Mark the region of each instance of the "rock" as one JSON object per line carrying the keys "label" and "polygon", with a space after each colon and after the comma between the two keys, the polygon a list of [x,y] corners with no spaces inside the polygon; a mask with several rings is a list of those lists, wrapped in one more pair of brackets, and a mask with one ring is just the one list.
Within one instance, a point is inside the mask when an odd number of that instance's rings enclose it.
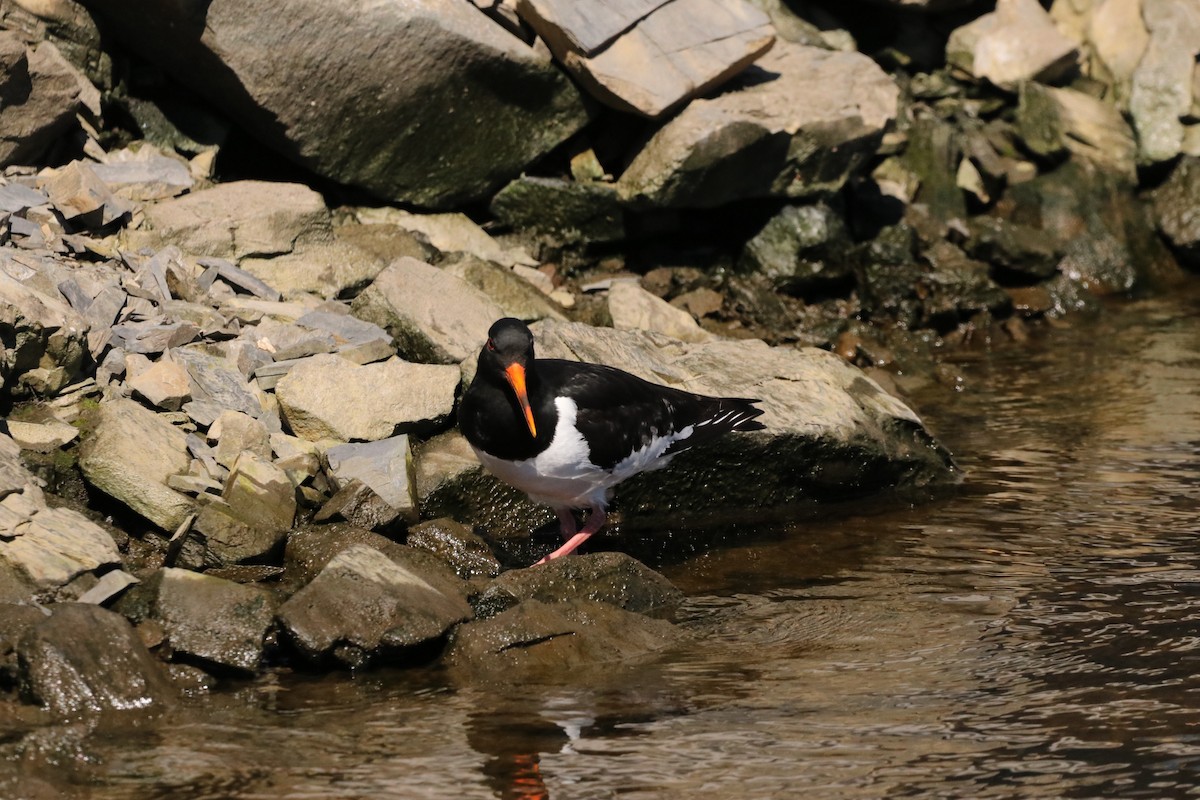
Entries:
{"label": "rock", "polygon": [[[81,376],[86,352],[87,322],[59,296],[36,289],[32,281],[39,273],[25,264],[14,263],[10,266],[0,252],[0,330],[6,331],[0,350],[0,385],[8,394],[19,397],[39,389],[44,394],[54,395]],[[28,284],[16,279],[15,274],[30,278]]]}
{"label": "rock", "polygon": [[188,411],[190,407],[204,402],[217,411],[203,425],[211,425],[222,410],[234,410],[259,419],[268,419],[273,415],[264,409],[263,405],[245,377],[234,363],[208,352],[203,347],[180,347],[172,351],[172,359],[186,367],[190,379],[192,402],[184,404],[183,410]]}
{"label": "rock", "polygon": [[1006,312],[1010,307],[1010,297],[990,279],[988,265],[969,258],[957,247],[947,242],[939,242],[925,250],[924,255],[932,267],[931,271],[922,276],[921,285],[924,291],[924,324],[943,330],[947,330],[983,311],[994,313]]}
{"label": "rock", "polygon": [[[257,519],[244,520],[223,500],[215,501],[211,500],[202,505],[195,520],[191,540],[198,540],[201,557],[199,561],[178,562],[187,566],[203,567],[224,566],[261,558],[276,551],[287,537],[287,529],[267,524]],[[243,505],[253,505],[248,501]]]}
{"label": "rock", "polygon": [[608,295],[608,309],[616,330],[639,330],[656,332],[682,341],[700,342],[710,340],[713,336],[702,329],[689,313],[673,306],[643,289],[634,281],[614,281]]}
{"label": "rock", "polygon": [[616,187],[623,201],[639,206],[711,208],[742,199],[758,197],[806,197],[838,190],[852,172],[873,155],[885,128],[896,118],[899,89],[892,80],[866,56],[781,42],[757,64],[764,71],[758,83],[713,98],[695,100],[656,133],[620,177]]}
{"label": "rock", "polygon": [[588,245],[622,241],[626,235],[625,220],[616,189],[612,184],[572,181],[556,178],[521,176],[507,185],[493,197],[489,209],[499,222],[512,227],[544,235],[558,245]]}
{"label": "rock", "polygon": [[20,665],[20,689],[24,697],[45,707],[55,715],[68,716],[107,711],[136,711],[141,714],[168,706],[174,701],[175,693],[169,680],[128,622],[119,615],[95,605],[69,603],[52,606],[52,615],[28,628],[16,647]]}
{"label": "rock", "polygon": [[134,394],[143,398],[153,406],[168,411],[178,411],[186,401],[191,400],[191,385],[187,368],[165,357],[128,380],[127,385]]}
{"label": "rock", "polygon": [[453,367],[410,363],[395,357],[381,363],[360,366],[334,355],[318,355],[297,364],[275,387],[283,415],[294,434],[308,440],[371,441],[414,430],[431,428],[445,421],[453,409],[455,392],[460,381],[460,372]]}
{"label": "rock", "polygon": [[154,618],[161,622],[171,651],[213,664],[245,671],[256,671],[262,659],[265,635],[274,618],[274,608],[269,594],[262,589],[182,569],[166,568],[161,571],[154,604]]}
{"label": "rock", "polygon": [[545,318],[565,319],[560,307],[541,290],[517,274],[513,269],[466,254],[452,256],[441,264],[441,268],[478,289],[501,308],[505,316],[512,316],[529,322]]}
{"label": "rock", "polygon": [[189,254],[234,259],[292,252],[298,239],[325,239],[332,235],[328,211],[320,195],[308,187],[297,184],[254,181],[235,181],[146,206],[144,229],[127,235],[133,244],[157,249],[174,244]]}
{"label": "rock", "polygon": [[279,620],[302,653],[313,659],[332,656],[348,666],[364,665],[378,651],[413,647],[441,638],[452,626],[471,618],[473,612],[463,596],[444,593],[424,579],[420,573],[391,559],[382,552],[368,546],[356,544],[346,548],[333,557],[313,580],[287,600],[278,611]]}
{"label": "rock", "polygon": [[1078,53],[1075,44],[1058,31],[1051,18],[1036,0],[997,0],[995,11],[983,15],[952,32],[946,46],[946,63],[974,78],[986,80],[1002,89],[1014,92],[1022,81],[1054,82],[1075,68]]}
{"label": "rock", "polygon": [[[251,451],[242,451],[231,468],[222,495],[233,515],[251,525],[266,530],[284,531],[290,528],[294,520],[297,506],[293,484],[283,470]],[[232,560],[242,560],[252,556],[243,555]]]}
{"label": "rock", "polygon": [[1168,160],[1178,155],[1183,147],[1187,130],[1184,119],[1193,116],[1195,63],[1200,53],[1200,11],[1192,0],[1142,0],[1142,17],[1149,32],[1146,48],[1133,73],[1129,109],[1137,135],[1139,162],[1150,164]]}
{"label": "rock", "polygon": [[210,428],[208,434],[209,441],[217,443],[213,454],[217,463],[231,470],[235,463],[243,452],[249,452],[263,460],[268,460],[272,457],[271,436],[266,427],[261,421],[237,411],[227,410],[221,413]]}
{"label": "rock", "polygon": [[431,553],[451,566],[459,577],[465,580],[494,577],[500,573],[501,565],[486,542],[466,526],[449,518],[440,518],[420,523],[409,528],[406,538],[406,544],[411,547]]}
{"label": "rock", "polygon": [[476,257],[510,267],[518,265],[533,265],[537,263],[527,252],[520,248],[507,247],[490,236],[486,231],[463,213],[419,214],[392,208],[357,209],[356,218],[363,223],[392,225],[423,238],[440,254],[467,253]]}
{"label": "rock", "polygon": [[1128,124],[1115,106],[1077,91],[1042,86],[1036,83],[1022,84],[1017,112],[1018,127],[1023,141],[1031,151],[1041,156],[1054,157],[1068,153],[1093,161],[1132,180],[1136,179],[1136,144]]}
{"label": "rock", "polygon": [[422,1],[401,4],[355,3],[336,9],[312,0],[301,5],[265,0],[206,9],[198,28],[191,8],[183,6],[152,15],[130,0],[94,0],[88,3],[125,43],[203,95],[261,141],[319,175],[363,188],[384,199],[428,207],[454,207],[480,200],[579,130],[587,119],[580,95],[542,52],[526,46],[469,4]]}
{"label": "rock", "polygon": [[853,275],[846,253],[849,248],[849,239],[842,216],[824,203],[802,206],[786,205],[774,216],[746,244],[739,263],[741,269],[761,274],[782,290],[802,295],[812,292],[826,292],[832,287],[852,281]]}
{"label": "rock", "polygon": [[381,551],[392,560],[422,575],[425,580],[445,594],[466,596],[469,587],[453,573],[446,563],[429,553],[399,544],[384,536],[347,523],[333,523],[321,525],[311,525],[296,529],[289,535],[284,556],[286,586],[297,588],[313,580],[337,554],[354,545],[363,545]]}
{"label": "rock", "polygon": [[392,527],[397,520],[411,523],[417,520],[417,507],[411,454],[407,435],[401,435],[373,442],[341,445],[329,448],[325,453],[329,474],[336,488],[341,489],[356,480],[372,492],[387,509],[373,509],[369,521],[360,515],[347,513],[350,507],[339,503],[338,510],[347,521],[368,529],[383,529]]}
{"label": "rock", "polygon": [[627,611],[661,619],[671,619],[683,600],[683,594],[664,577],[624,553],[603,552],[558,559],[536,567],[505,572],[489,584],[475,604],[479,617],[492,616],[525,601],[534,600],[546,603],[558,603],[576,600],[605,603]]}
{"label": "rock", "polygon": [[118,197],[136,202],[159,201],[175,197],[190,190],[195,182],[189,171],[187,163],[180,158],[167,156],[162,151],[146,142],[136,149],[123,149],[108,153],[104,162],[91,167],[95,175]]}
{"label": "rock", "polygon": [[[575,359],[614,365],[652,381],[712,395],[762,398],[764,431],[723,437],[716,444],[721,456],[714,459],[705,446],[678,455],[667,469],[643,473],[624,483],[618,491],[626,521],[641,519],[648,523],[670,516],[676,519],[721,508],[742,510],[776,508],[809,499],[860,495],[894,485],[921,485],[955,480],[956,472],[947,453],[922,426],[918,416],[859,371],[831,353],[813,348],[773,348],[758,340],[724,340],[690,344],[643,332],[625,332],[546,320],[533,325],[538,357]],[[430,489],[432,501],[422,509],[428,515],[477,520],[493,536],[523,535],[550,516],[480,472],[462,469]]]}
{"label": "rock", "polygon": [[474,358],[485,339],[488,328],[495,320],[504,316],[503,309],[478,290],[461,279],[430,265],[411,258],[403,258],[379,274],[375,281],[352,302],[355,316],[378,325],[392,335],[401,357],[422,363],[451,364]]}
{"label": "rock", "polygon": [[209,279],[209,283],[218,277],[235,289],[262,299],[270,301],[280,301],[281,293],[277,290],[249,272],[239,268],[231,262],[223,258],[206,257],[197,260],[199,266],[206,268],[206,273],[210,271],[215,272],[215,276]]}
{"label": "rock", "polygon": [[38,188],[45,192],[57,211],[64,219],[75,221],[90,228],[98,228],[107,226],[129,213],[133,206],[114,195],[86,161],[73,161],[61,168],[43,171],[38,177]]}
{"label": "rock", "polygon": [[775,37],[766,14],[744,1],[683,0],[607,3],[584,10],[565,0],[519,0],[517,11],[549,45],[553,53],[594,97],[619,110],[635,112],[656,119],[690,99],[704,93],[746,68],[770,48]]}
{"label": "rock", "polygon": [[956,169],[962,157],[962,151],[955,128],[947,122],[933,117],[915,119],[909,130],[909,143],[902,157],[903,164],[916,176],[919,187],[912,200],[926,207],[931,218],[942,225],[956,219],[965,219],[967,215],[966,201],[958,184]]}
{"label": "rock", "polygon": [[80,575],[121,563],[121,556],[113,539],[105,530],[77,512],[64,507],[48,508],[43,492],[31,482],[18,491],[4,493],[0,503],[0,562],[17,572],[22,582],[40,593],[50,592],[64,586]]}
{"label": "rock", "polygon": [[62,448],[74,441],[79,435],[79,429],[72,425],[54,420],[38,423],[11,420],[7,421],[8,431],[14,441],[24,450],[46,453]]}
{"label": "rock", "polygon": [[138,579],[120,569],[114,569],[101,576],[97,584],[79,596],[77,602],[104,605],[130,587],[139,584]]}
{"label": "rock", "polygon": [[9,686],[15,685],[19,676],[17,653],[17,646],[24,633],[50,615],[49,610],[41,607],[4,601],[0,605],[0,678]]}
{"label": "rock", "polygon": [[291,252],[265,257],[249,256],[240,261],[241,267],[271,286],[277,288],[284,296],[293,297],[301,293],[309,293],[326,298],[340,297],[353,295],[370,283],[389,262],[355,245],[339,239],[334,241],[298,241]]}
{"label": "rock", "polygon": [[963,247],[969,256],[990,265],[990,273],[1001,283],[1027,285],[1045,280],[1057,274],[1063,246],[1052,236],[1042,230],[993,216],[979,215],[969,219],[970,236]]}
{"label": "rock", "polygon": [[0,37],[0,93],[6,100],[0,110],[0,167],[16,164],[34,164],[55,141],[75,124],[76,114],[91,106],[99,116],[99,99],[96,91],[79,72],[66,61],[54,43],[44,41],[29,50],[10,31],[2,31]]}
{"label": "rock", "polygon": [[576,677],[588,668],[605,669],[616,663],[643,657],[681,642],[685,637],[668,622],[625,611],[608,604],[577,600],[551,604],[529,600],[495,616],[461,626],[456,630],[444,659],[457,673],[473,678],[523,682],[539,675],[560,677],[568,673]]}
{"label": "rock", "polygon": [[169,476],[186,472],[189,464],[185,433],[164,420],[158,415],[129,400],[115,399],[100,403],[95,413],[93,432],[81,443],[79,464],[86,480],[97,489],[124,504],[163,530],[174,531],[193,509],[193,501],[165,485]]}
{"label": "rock", "polygon": [[1153,207],[1158,228],[1181,261],[1193,269],[1200,268],[1200,157],[1183,157],[1167,179],[1153,194]]}

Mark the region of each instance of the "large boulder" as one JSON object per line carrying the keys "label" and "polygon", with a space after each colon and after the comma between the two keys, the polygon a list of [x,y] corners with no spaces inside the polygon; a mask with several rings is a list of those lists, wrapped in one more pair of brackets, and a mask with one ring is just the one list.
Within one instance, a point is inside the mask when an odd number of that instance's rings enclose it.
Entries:
{"label": "large boulder", "polygon": [[[636,475],[617,490],[623,513],[644,521],[724,510],[770,509],[810,500],[859,495],[894,485],[919,485],[956,480],[957,473],[948,453],[926,430],[915,413],[857,369],[826,350],[771,347],[758,340],[724,340],[690,344],[647,332],[628,332],[546,320],[533,325],[538,356],[608,363],[656,382],[706,394],[761,398],[766,431],[725,436],[719,442],[679,454],[667,469]],[[451,514],[477,521],[495,536],[521,536],[547,517],[512,490],[504,490],[495,479],[478,470],[462,470],[430,492],[435,496],[421,508],[429,516]]]}
{"label": "large boulder", "polygon": [[88,0],[85,4],[103,17],[114,35],[216,104],[270,147],[325,177],[361,187],[385,199],[432,207],[446,207],[481,199],[578,130],[587,121],[580,94],[544,54],[524,44],[469,4],[419,0],[403,3],[252,0],[245,2],[179,3],[148,13],[144,3],[127,0]]}
{"label": "large boulder", "polygon": [[28,49],[12,32],[0,31],[0,110],[0,167],[12,164],[31,164],[60,136],[76,123],[76,115],[88,108],[97,116],[100,110],[98,92],[77,69],[70,65],[53,43],[46,41]]}
{"label": "large boulder", "polygon": [[838,190],[851,172],[873,155],[885,129],[896,117],[899,89],[889,76],[865,56],[781,42],[758,62],[757,83],[709,99],[695,100],[655,134],[622,175],[617,184],[622,199],[635,206],[708,208],[747,198],[811,196]]}

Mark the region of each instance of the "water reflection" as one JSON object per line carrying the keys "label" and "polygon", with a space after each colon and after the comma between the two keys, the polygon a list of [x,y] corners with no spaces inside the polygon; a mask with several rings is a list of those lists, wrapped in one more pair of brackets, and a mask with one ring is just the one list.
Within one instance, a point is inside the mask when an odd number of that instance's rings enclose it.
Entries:
{"label": "water reflection", "polygon": [[141,731],[111,732],[31,721],[0,740],[0,796],[74,796],[94,798],[574,798],[957,797],[1165,797],[1194,793],[1200,761],[1200,391],[1200,301],[1180,297],[1140,303],[1096,322],[1056,332],[1018,351],[975,355],[960,362],[963,391],[930,390],[917,403],[969,475],[956,491],[927,503],[890,502],[840,507],[769,528],[730,528],[716,547],[687,549],[677,537],[656,562],[690,597],[681,615],[695,642],[645,663],[562,676],[552,685],[464,684],[438,671],[377,671],[349,677],[289,678],[210,696]]}

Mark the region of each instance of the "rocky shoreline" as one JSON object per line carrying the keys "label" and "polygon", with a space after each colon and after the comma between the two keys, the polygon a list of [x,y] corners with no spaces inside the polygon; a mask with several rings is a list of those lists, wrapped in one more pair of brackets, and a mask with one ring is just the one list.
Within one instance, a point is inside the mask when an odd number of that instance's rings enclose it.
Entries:
{"label": "rocky shoreline", "polygon": [[[334,11],[308,3],[210,8],[201,35],[180,9],[147,16],[125,1],[25,3],[0,1],[0,45],[14,102],[0,107],[0,405],[0,690],[56,714],[169,705],[178,694],[287,664],[312,668],[442,662],[476,679],[630,657],[680,642],[669,620],[679,593],[655,573],[621,553],[593,553],[530,569],[525,537],[551,515],[483,473],[454,425],[455,404],[490,322],[507,315],[533,322],[541,355],[608,362],[653,380],[702,392],[762,397],[767,431],[729,437],[719,455],[700,450],[622,487],[618,503],[632,526],[680,516],[745,513],[957,480],[954,462],[896,391],[931,374],[938,349],[1028,337],[1032,328],[1124,295],[1177,285],[1200,253],[1200,18],[1186,1],[1081,2],[916,3],[922,10],[862,6],[841,18],[818,4],[700,0],[602,6],[588,19],[555,2],[417,4]],[[298,165],[285,180],[263,180],[235,156],[243,131]]]}

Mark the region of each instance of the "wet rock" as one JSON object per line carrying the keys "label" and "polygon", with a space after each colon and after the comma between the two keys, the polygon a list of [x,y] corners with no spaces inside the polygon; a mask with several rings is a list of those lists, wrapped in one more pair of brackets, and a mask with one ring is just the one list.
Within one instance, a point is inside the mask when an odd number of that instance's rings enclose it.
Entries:
{"label": "wet rock", "polygon": [[970,218],[969,225],[970,236],[964,244],[967,254],[990,265],[992,276],[1002,283],[1030,284],[1050,278],[1057,273],[1063,247],[1054,237],[1041,230],[993,216],[981,215]]}
{"label": "wet rock", "polygon": [[1153,206],[1158,228],[1169,243],[1182,262],[1193,268],[1200,268],[1200,158],[1184,157],[1177,165],[1170,176],[1153,194]]}
{"label": "wet rock", "polygon": [[322,239],[331,236],[329,215],[321,196],[308,187],[296,184],[255,181],[235,181],[150,205],[145,208],[146,225],[142,230],[128,234],[132,244],[158,249],[173,244],[190,254],[234,259],[291,252],[299,238]]}
{"label": "wet rock", "polygon": [[186,472],[189,464],[185,433],[133,401],[122,398],[100,403],[95,413],[93,433],[81,443],[79,464],[86,480],[98,490],[119,501],[164,530],[173,531],[194,508],[189,498],[169,488],[166,483],[169,476]]}
{"label": "wet rock", "polygon": [[[371,441],[418,429],[427,429],[443,422],[452,411],[460,374],[454,367],[412,363],[396,358],[377,364],[357,365],[335,355],[319,355],[300,362],[276,385],[276,393],[285,419],[294,434],[308,440]],[[345,402],[352,396],[355,402]]]}
{"label": "wet rock", "polygon": [[194,568],[224,566],[247,560],[257,559],[276,551],[286,538],[288,529],[263,524],[261,520],[245,520],[238,516],[225,500],[210,500],[201,506],[188,541],[195,541],[198,545],[192,558],[178,561],[181,565]]}
{"label": "wet rock", "polygon": [[455,632],[445,657],[447,663],[462,675],[474,678],[501,678],[518,682],[538,674],[563,675],[591,667],[598,668],[642,657],[682,642],[685,637],[668,622],[623,610],[608,604],[575,599],[552,604],[529,600],[492,617],[460,626]]}
{"label": "wet rock", "polygon": [[[58,295],[52,295],[35,287],[34,281],[40,274],[25,263],[0,270],[0,329],[5,330],[5,340],[0,350],[0,386],[11,395],[19,397],[34,391],[43,396],[56,394],[64,387],[78,379],[82,373],[87,346],[87,322]],[[0,252],[0,267],[7,264],[5,257]],[[28,278],[29,284],[17,279],[15,274]]]}
{"label": "wet rock", "polygon": [[49,611],[33,605],[21,604],[4,601],[0,601],[0,681],[9,686],[16,685],[19,675],[17,653],[17,646],[25,632],[49,616]]}
{"label": "wet rock", "polygon": [[1073,90],[1053,88],[1027,82],[1021,89],[1017,117],[1020,134],[1026,146],[1040,156],[1057,157],[1068,153],[1094,161],[1107,168],[1133,179],[1136,175],[1136,145],[1129,125],[1114,105]]}
{"label": "wet rock", "polygon": [[759,82],[711,99],[695,100],[656,133],[624,172],[616,185],[622,199],[637,206],[708,208],[751,197],[806,197],[834,191],[873,153],[887,125],[896,118],[899,89],[873,61],[858,53],[840,53],[781,42],[759,61]]}
{"label": "wet rock", "polygon": [[313,659],[331,656],[351,667],[366,663],[377,651],[414,647],[442,637],[453,626],[472,617],[472,611],[462,594],[446,594],[426,580],[419,571],[396,562],[380,551],[369,546],[356,544],[348,547],[333,557],[313,580],[287,600],[278,611],[279,620],[302,653]]}
{"label": "wet rock", "polygon": [[45,41],[29,49],[10,31],[2,31],[0,35],[0,93],[6,99],[0,111],[0,166],[34,163],[51,145],[75,123],[76,114],[92,105],[98,117],[99,107],[97,92],[77,70],[66,61],[55,44]]}
{"label": "wet rock", "polygon": [[56,715],[72,715],[113,710],[146,712],[165,707],[174,702],[175,692],[169,680],[129,623],[119,615],[94,605],[69,603],[52,606],[52,615],[27,629],[16,648],[19,660],[21,694],[27,699],[43,706]]}
{"label": "wet rock", "polygon": [[378,325],[394,337],[399,352],[404,358],[423,363],[450,364],[474,359],[490,325],[504,314],[503,309],[476,288],[455,276],[412,258],[403,258],[379,274],[375,281],[352,302],[355,316]]}
{"label": "wet rock", "polygon": [[582,12],[575,4],[558,0],[520,0],[517,12],[545,39],[554,54],[594,97],[615,108],[655,118],[720,84],[752,63],[770,48],[775,38],[767,16],[749,3],[708,0],[676,0],[605,4]]}
{"label": "wet rock", "polygon": [[643,289],[633,280],[613,282],[608,294],[608,309],[616,330],[639,330],[656,332],[682,341],[695,342],[706,341],[712,338],[711,334],[703,330],[689,313],[673,306]]}
{"label": "wet rock", "polygon": [[[329,448],[325,453],[329,474],[340,495],[355,480],[373,496],[366,498],[360,498],[351,504],[335,496],[330,502],[335,503],[337,512],[347,521],[368,529],[379,530],[393,527],[397,521],[415,522],[417,518],[417,507],[413,477],[412,459],[407,435],[401,435],[373,442],[341,445]],[[318,515],[318,521],[329,516],[323,508]]]}
{"label": "wet rock", "polygon": [[577,599],[609,604],[627,611],[662,619],[671,619],[684,598],[682,593],[664,577],[624,553],[604,552],[557,559],[536,567],[505,572],[489,584],[474,605],[480,617],[492,616],[527,600],[555,603]]}
{"label": "wet rock", "polygon": [[503,309],[505,315],[528,321],[546,318],[565,319],[561,307],[543,291],[511,269],[490,261],[485,261],[469,254],[450,257],[440,265],[443,270],[458,277],[478,289]]}
{"label": "wet rock", "polygon": [[909,131],[909,143],[901,160],[916,178],[919,188],[912,199],[926,208],[929,216],[937,224],[944,225],[954,219],[965,219],[967,215],[966,202],[957,180],[957,168],[962,156],[962,149],[955,128],[946,121],[930,117],[923,117],[914,121]]}
{"label": "wet rock", "polygon": [[[618,489],[626,519],[650,519],[729,508],[745,509],[777,507],[819,494],[823,497],[859,494],[898,484],[905,485],[954,480],[955,472],[949,457],[922,426],[916,414],[856,369],[830,353],[815,349],[773,348],[758,340],[720,341],[690,344],[647,333],[625,332],[543,320],[533,326],[539,357],[573,359],[611,364],[650,380],[706,394],[762,398],[766,431],[724,437],[719,441],[720,457],[714,459],[705,447],[679,454],[668,468],[635,476]],[[544,510],[534,513],[513,494],[484,486],[498,482],[465,468],[432,489],[428,514],[480,521],[494,537],[524,534],[549,516]]]}
{"label": "wet rock", "polygon": [[161,571],[157,584],[154,605],[154,618],[160,621],[166,634],[166,641],[172,651],[213,664],[248,671],[256,670],[262,659],[265,635],[274,618],[274,609],[269,593],[262,589],[182,569],[166,568]]}
{"label": "wet rock", "polygon": [[[1146,0],[1142,4],[1142,16],[1149,33],[1149,41],[1133,73],[1129,109],[1138,138],[1139,160],[1143,163],[1156,163],[1172,159],[1182,151],[1190,127],[1195,128],[1193,110],[1195,61],[1200,54],[1200,12],[1191,0]],[[1185,119],[1192,119],[1193,125],[1185,125]]]}
{"label": "wet rock", "polygon": [[121,558],[113,539],[106,531],[79,513],[63,507],[49,508],[41,489],[31,482],[18,491],[6,492],[0,502],[0,562],[17,572],[24,583],[43,593],[60,588],[82,574],[121,563]]}
{"label": "wet rock", "polygon": [[503,188],[491,201],[490,212],[502,223],[521,230],[542,234],[558,245],[587,245],[620,241],[626,237],[624,217],[615,186],[603,183],[571,181],[557,178],[521,176]]}
{"label": "wet rock", "polygon": [[132,392],[157,408],[168,411],[178,411],[186,401],[191,400],[191,383],[187,369],[169,358],[165,357],[128,380],[127,385]]}
{"label": "wet rock", "polygon": [[825,291],[853,280],[850,260],[844,256],[850,244],[844,221],[840,215],[824,203],[804,206],[786,206],[766,223],[762,229],[747,242],[740,260],[740,269],[762,274],[782,290],[801,295]]}
{"label": "wet rock", "polygon": [[1009,310],[1010,300],[1007,294],[990,279],[988,264],[968,258],[958,247],[946,242],[939,242],[925,251],[925,256],[933,269],[921,277],[921,284],[925,291],[924,312],[928,324],[944,330],[969,319],[978,312],[1000,313]]}
{"label": "wet rock", "polygon": [[972,77],[985,80],[1002,89],[1015,90],[1021,82],[1034,80],[1050,84],[1076,67],[1077,51],[1075,44],[1058,31],[1051,18],[1036,0],[997,0],[996,9],[955,30],[950,36],[946,49],[946,62]]}
{"label": "wet rock", "polygon": [[459,577],[465,580],[494,577],[500,573],[501,565],[486,542],[467,527],[449,518],[440,518],[420,523],[409,528],[406,538],[406,544],[411,547],[431,553],[449,565]]}
{"label": "wet rock", "polygon": [[195,28],[191,9],[183,6],[147,16],[139,3],[126,0],[96,0],[88,4],[127,45],[203,95],[261,141],[321,176],[365,189],[385,199],[429,207],[453,207],[480,200],[576,132],[588,120],[578,92],[543,52],[529,47],[467,3],[417,2],[398,4],[357,3],[334,13],[325,2],[285,3],[263,0],[205,10],[203,28]]}

